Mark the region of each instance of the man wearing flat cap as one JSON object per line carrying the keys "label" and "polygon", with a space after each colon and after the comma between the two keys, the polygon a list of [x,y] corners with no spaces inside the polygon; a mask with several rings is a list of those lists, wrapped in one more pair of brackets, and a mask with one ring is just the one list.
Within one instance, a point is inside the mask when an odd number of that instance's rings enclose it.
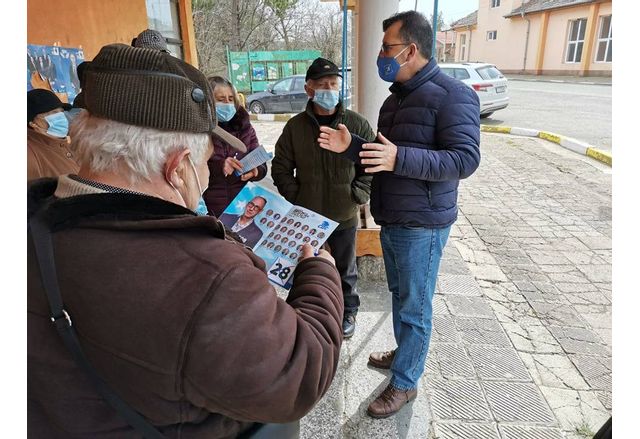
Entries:
{"label": "man wearing flat cap", "polygon": [[170,53],[168,49],[166,40],[162,34],[158,31],[150,29],[146,29],[133,39],[131,45],[134,47],[145,48],[149,49],[158,50],[165,53]]}
{"label": "man wearing flat cap", "polygon": [[225,236],[224,226],[213,216],[199,216],[195,212],[208,178],[207,158],[212,154],[212,134],[240,150],[245,145],[217,126],[215,107],[203,73],[166,53],[117,44],[106,46],[85,66],[81,80],[85,108],[71,126],[71,149],[81,162],[78,173],[33,181],[28,189],[28,420],[30,437],[93,437],[108,438],[153,437],[225,438],[265,428],[286,430],[273,436],[286,438],[329,387],[337,368],[342,338],[340,325],[343,309],[340,279],[331,256],[322,250],[316,258],[310,245],[304,248],[287,301],[279,299],[267,279],[264,262],[243,245]]}
{"label": "man wearing flat cap", "polygon": [[355,330],[355,321],[360,302],[356,287],[357,274],[355,241],[358,222],[359,206],[368,202],[372,177],[366,175],[351,161],[318,147],[319,126],[328,126],[335,128],[341,123],[364,138],[373,140],[375,135],[366,119],[360,115],[345,108],[339,94],[341,75],[337,66],[329,60],[317,57],[307,70],[305,90],[309,98],[306,109],[288,121],[275,146],[275,155],[272,162],[272,178],[279,192],[290,202],[315,211],[339,223],[338,227],[327,240],[341,277],[345,309],[343,320],[343,333],[345,338],[351,337]]}
{"label": "man wearing flat cap", "polygon": [[79,167],[69,147],[70,140],[68,135],[69,123],[64,111],[71,108],[70,104],[62,103],[54,93],[45,89],[34,89],[27,92],[27,180],[31,180],[46,177],[54,177],[65,174],[78,172]]}

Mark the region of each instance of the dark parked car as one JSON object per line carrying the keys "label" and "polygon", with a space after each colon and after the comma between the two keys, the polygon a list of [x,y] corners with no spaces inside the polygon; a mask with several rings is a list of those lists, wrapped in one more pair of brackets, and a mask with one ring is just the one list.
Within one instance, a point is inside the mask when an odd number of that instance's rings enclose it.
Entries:
{"label": "dark parked car", "polygon": [[280,79],[272,85],[269,85],[265,91],[251,94],[246,97],[246,105],[250,112],[259,114],[264,113],[299,113],[305,109],[308,98],[304,89],[305,79],[305,75],[296,75]]}
{"label": "dark parked car", "polygon": [[[305,110],[308,99],[308,97],[304,89],[305,79],[305,75],[296,75],[281,79],[268,86],[266,91],[251,94],[246,97],[246,108],[252,113],[258,114],[267,113],[298,113]],[[347,96],[345,100],[347,108],[350,108],[351,93],[349,89],[346,91]]]}

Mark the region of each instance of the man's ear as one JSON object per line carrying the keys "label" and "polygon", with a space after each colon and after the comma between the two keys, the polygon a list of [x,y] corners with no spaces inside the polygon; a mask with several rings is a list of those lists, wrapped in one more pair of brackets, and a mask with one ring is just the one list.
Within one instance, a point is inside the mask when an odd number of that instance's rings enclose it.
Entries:
{"label": "man's ear", "polygon": [[187,156],[191,153],[187,148],[175,151],[168,155],[163,169],[165,180],[176,189],[182,188],[184,185],[186,166]]}
{"label": "man's ear", "polygon": [[304,89],[308,97],[311,99],[313,98],[315,92],[314,89],[313,89],[306,84],[304,85]]}
{"label": "man's ear", "polygon": [[410,56],[412,60],[413,59],[417,58],[420,53],[418,48],[416,44],[412,42],[408,51],[408,59]]}

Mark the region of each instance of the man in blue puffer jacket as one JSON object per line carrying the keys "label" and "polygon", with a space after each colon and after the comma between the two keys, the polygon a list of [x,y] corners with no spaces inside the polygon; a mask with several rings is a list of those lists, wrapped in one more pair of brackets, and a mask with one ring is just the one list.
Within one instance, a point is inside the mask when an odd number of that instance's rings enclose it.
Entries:
{"label": "man in blue puffer jacket", "polygon": [[479,99],[473,90],[461,82],[442,73],[431,55],[433,33],[430,25],[423,15],[414,11],[395,14],[383,22],[384,38],[377,62],[379,75],[384,81],[392,82],[391,93],[380,110],[378,125],[380,143],[368,143],[339,124],[337,130],[322,126],[319,141],[321,147],[345,155],[365,167],[365,172],[374,174],[371,195],[371,209],[374,219],[381,227],[381,240],[388,285],[392,295],[393,326],[397,349],[386,352],[374,352],[369,356],[371,366],[392,370],[392,377],[388,386],[369,406],[367,412],[372,417],[383,418],[394,414],[417,395],[418,381],[424,370],[432,330],[432,302],[441,256],[451,228],[457,217],[457,196],[459,180],[470,176],[480,164]]}

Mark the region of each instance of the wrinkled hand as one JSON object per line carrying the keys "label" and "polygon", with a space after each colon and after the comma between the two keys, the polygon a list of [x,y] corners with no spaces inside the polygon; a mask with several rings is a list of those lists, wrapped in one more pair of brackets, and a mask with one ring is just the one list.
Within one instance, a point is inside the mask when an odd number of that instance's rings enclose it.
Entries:
{"label": "wrinkled hand", "polygon": [[364,169],[366,173],[374,173],[382,171],[394,171],[397,155],[397,146],[384,137],[381,133],[378,133],[378,138],[382,143],[367,143],[362,146],[364,150],[360,152],[361,162],[362,165],[370,165]]}
{"label": "wrinkled hand", "polygon": [[227,157],[224,162],[223,167],[223,173],[224,177],[226,177],[230,175],[236,170],[240,171],[242,170],[242,166],[238,160],[233,157]]}
{"label": "wrinkled hand", "polygon": [[258,170],[259,169],[255,168],[242,175],[240,177],[242,181],[247,181],[253,178],[259,177],[258,176]]}
{"label": "wrinkled hand", "polygon": [[[314,249],[309,243],[305,243],[302,248],[301,255],[298,260],[298,262],[302,262],[303,260],[308,258],[315,257]],[[330,253],[323,249],[319,249],[317,256],[324,259],[328,261],[335,266],[335,261],[333,257],[332,257]]]}
{"label": "wrinkled hand", "polygon": [[321,147],[330,151],[338,153],[341,153],[347,150],[351,142],[352,137],[346,126],[343,124],[338,124],[338,129],[336,130],[326,126],[321,126],[319,138],[317,140],[320,146]]}

